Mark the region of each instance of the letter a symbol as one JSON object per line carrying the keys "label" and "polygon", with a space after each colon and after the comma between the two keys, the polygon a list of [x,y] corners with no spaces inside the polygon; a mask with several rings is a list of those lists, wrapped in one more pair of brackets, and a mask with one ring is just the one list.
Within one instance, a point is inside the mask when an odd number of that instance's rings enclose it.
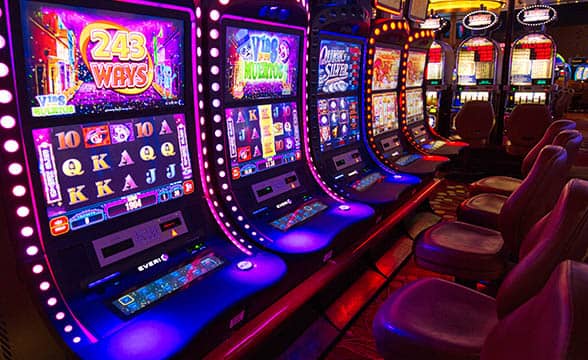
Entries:
{"label": "letter a symbol", "polygon": [[125,183],[123,188],[122,191],[128,191],[134,189],[138,187],[131,175],[127,175],[125,178]]}
{"label": "letter a symbol", "polygon": [[171,129],[166,120],[163,120],[161,124],[161,129],[159,133],[159,135],[173,134],[171,133],[173,133]]}
{"label": "letter a symbol", "polygon": [[118,167],[123,167],[129,165],[133,165],[134,163],[134,161],[126,150],[122,150],[124,151],[121,154],[121,159],[119,163]]}

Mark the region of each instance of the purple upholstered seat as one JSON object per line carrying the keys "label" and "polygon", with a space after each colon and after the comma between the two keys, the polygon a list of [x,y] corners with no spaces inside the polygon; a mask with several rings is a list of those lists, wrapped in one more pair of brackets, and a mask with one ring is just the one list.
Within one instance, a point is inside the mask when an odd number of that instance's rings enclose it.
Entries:
{"label": "purple upholstered seat", "polygon": [[[577,359],[586,358],[587,352],[586,332],[588,321],[588,266],[566,262],[558,267],[561,262],[567,259],[578,261],[584,259],[588,245],[588,181],[573,179],[566,185],[553,210],[536,224],[526,237],[524,257],[507,276],[500,288],[496,300],[465,287],[440,279],[420,279],[398,290],[381,306],[374,319],[373,329],[379,353],[386,359],[478,359],[481,353],[484,359]],[[522,340],[513,348],[517,351],[508,355],[511,344],[518,336]],[[541,348],[546,350],[541,356]]]}

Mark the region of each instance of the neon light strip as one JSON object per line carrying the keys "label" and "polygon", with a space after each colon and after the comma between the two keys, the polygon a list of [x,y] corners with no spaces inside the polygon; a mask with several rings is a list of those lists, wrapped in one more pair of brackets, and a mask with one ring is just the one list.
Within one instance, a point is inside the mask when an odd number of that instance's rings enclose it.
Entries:
{"label": "neon light strip", "polygon": [[[22,151],[25,162],[26,172],[28,177],[30,198],[33,208],[33,212],[40,244],[45,262],[54,286],[63,304],[76,324],[91,343],[98,342],[97,338],[85,327],[75,315],[66,301],[62,291],[57,283],[55,275],[50,262],[45,254],[45,246],[41,229],[41,224],[38,213],[38,208],[33,190],[32,175],[30,171],[29,160],[24,146],[22,146]],[[13,42],[13,36],[11,26],[10,14],[8,0],[4,0],[4,4],[6,13],[6,23],[12,70],[13,82],[13,87],[15,95],[14,98],[17,108],[18,123],[22,125],[22,120],[19,101],[18,90],[15,74],[15,64]],[[21,145],[25,145],[24,134],[20,125]]]}

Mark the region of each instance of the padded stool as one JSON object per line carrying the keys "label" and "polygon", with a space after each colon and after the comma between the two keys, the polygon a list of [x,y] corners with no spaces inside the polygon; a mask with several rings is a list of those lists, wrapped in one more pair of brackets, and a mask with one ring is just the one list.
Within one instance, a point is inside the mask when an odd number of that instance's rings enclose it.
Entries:
{"label": "padded stool", "polygon": [[465,103],[456,115],[454,123],[458,137],[450,137],[451,140],[467,142],[472,147],[481,147],[488,144],[490,135],[495,122],[495,114],[491,103],[487,101],[483,101],[473,100]]}
{"label": "padded stool", "polygon": [[[476,181],[468,185],[468,189],[471,195],[482,193],[494,193],[508,196],[519,186],[522,180],[516,178],[504,176],[491,176]],[[555,138],[561,131],[568,130],[572,130],[576,128],[576,122],[568,120],[559,120],[552,123],[547,129],[542,138],[528,153],[523,160],[521,167],[521,173],[525,176],[528,174],[540,151],[545,145],[552,144]]]}
{"label": "padded stool", "polygon": [[[515,193],[507,200],[500,214],[501,232],[459,221],[453,222],[441,222],[422,232],[417,239],[415,249],[416,262],[420,266],[438,272],[472,280],[493,280],[502,276],[507,259],[518,255],[520,241],[537,221],[552,209],[566,181],[565,170],[567,166],[566,151],[561,147],[548,144],[540,153],[529,175]],[[538,200],[537,194],[542,194]],[[549,175],[550,181],[545,180]]]}
{"label": "padded stool", "polygon": [[505,133],[508,140],[505,147],[506,153],[517,156],[524,154],[531,150],[541,139],[547,129],[553,120],[551,114],[547,105],[541,104],[519,104],[514,108],[505,124]]}
{"label": "padded stool", "polygon": [[[492,193],[482,193],[465,200],[460,205],[457,212],[458,220],[498,230],[500,213],[508,198],[505,196]],[[576,130],[564,130],[555,137],[553,144],[561,146],[567,151],[568,167],[564,175],[567,177],[580,149],[583,138],[581,133]],[[558,192],[562,183],[561,178],[562,174],[554,174],[540,174],[548,184],[552,184],[558,187],[556,189]],[[543,196],[541,188],[536,194],[538,199]],[[550,181],[551,176],[556,177],[555,182]]]}
{"label": "padded stool", "polygon": [[[440,279],[420,279],[399,289],[381,306],[374,319],[373,330],[379,352],[385,359],[477,359],[482,351],[494,360],[493,353],[485,350],[484,339],[491,341],[487,346],[506,346],[503,351],[508,351],[508,341],[501,345],[487,335],[498,336],[506,328],[511,328],[513,319],[525,314],[535,319],[527,321],[542,321],[544,312],[554,312],[544,318],[556,321],[553,325],[544,323],[542,330],[587,326],[586,320],[581,324],[569,324],[570,312],[577,309],[585,316],[579,318],[584,321],[588,309],[584,300],[579,300],[577,296],[587,296],[588,272],[585,265],[573,265],[569,261],[558,267],[559,263],[567,259],[579,261],[583,259],[588,248],[588,181],[573,179],[566,185],[553,210],[539,221],[524,239],[523,243],[532,244],[522,259],[511,271],[500,286],[496,300],[465,287]],[[555,341],[557,349],[564,349],[566,344],[575,344],[567,350],[586,349],[585,334],[563,331],[544,338],[540,336],[534,340],[546,342],[542,346],[551,346]],[[567,304],[567,311],[542,300],[546,297],[556,296],[562,299],[558,304]],[[523,336],[533,337],[540,334],[521,324],[521,329],[527,329]],[[566,352],[570,356],[585,356],[586,352],[578,353]],[[578,290],[571,291],[570,285],[579,286]],[[555,358],[542,357],[542,359],[561,359]],[[546,305],[537,307],[538,302]],[[546,291],[553,295],[544,295]],[[557,271],[550,277],[556,267]],[[564,279],[575,279],[570,282]],[[535,358],[524,356],[519,358]],[[561,320],[556,319],[562,314]]]}

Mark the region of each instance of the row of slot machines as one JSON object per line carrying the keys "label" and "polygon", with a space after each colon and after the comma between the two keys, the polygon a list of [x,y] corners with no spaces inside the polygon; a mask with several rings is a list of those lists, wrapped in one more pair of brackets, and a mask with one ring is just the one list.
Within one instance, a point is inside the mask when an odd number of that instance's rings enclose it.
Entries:
{"label": "row of slot machines", "polygon": [[442,126],[449,121],[438,121],[438,119],[448,119],[452,116],[446,113],[456,112],[468,101],[476,100],[496,102],[500,91],[508,92],[506,109],[510,112],[517,104],[549,104],[552,98],[556,60],[556,46],[552,37],[534,25],[528,32],[516,38],[512,45],[509,66],[509,83],[504,88],[500,87],[503,47],[491,38],[491,33],[486,29],[476,32],[457,46],[456,52],[445,42],[436,39],[429,49],[426,77],[427,85],[427,106],[432,126],[439,127],[440,133],[448,133],[449,129]]}
{"label": "row of slot machines", "polygon": [[[2,162],[2,263],[18,267],[16,285],[2,290],[7,311],[0,314],[7,322],[17,322],[13,353],[27,359],[39,351],[35,342],[49,332],[58,339],[57,350],[85,359],[161,359],[184,353],[199,357],[239,326],[375,227],[381,218],[397,210],[447,162],[466,145],[437,138],[427,125],[424,106],[427,53],[434,32],[416,29],[405,19],[372,19],[371,6],[350,1],[318,3],[311,13],[308,1],[220,0],[202,2],[125,0],[99,2],[15,0],[3,2],[0,17],[0,134]],[[42,314],[43,326],[27,326],[20,315]],[[424,18],[427,8],[415,0],[410,8]],[[62,358],[45,347],[46,357]],[[3,282],[14,276],[7,270]],[[36,310],[25,306],[31,300]]]}

